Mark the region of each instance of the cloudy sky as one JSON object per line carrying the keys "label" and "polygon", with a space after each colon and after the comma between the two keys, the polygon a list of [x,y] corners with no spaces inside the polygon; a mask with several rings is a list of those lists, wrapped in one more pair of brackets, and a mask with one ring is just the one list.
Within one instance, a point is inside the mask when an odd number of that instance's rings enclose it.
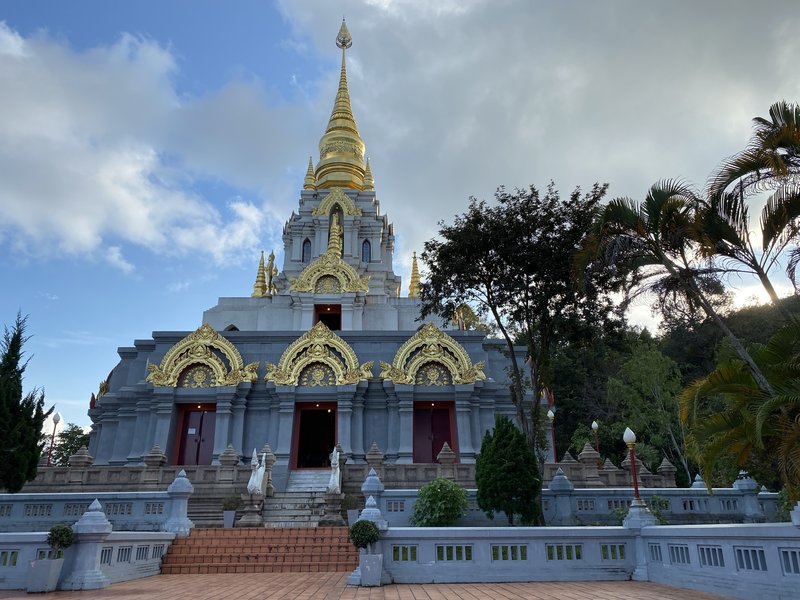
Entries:
{"label": "cloudy sky", "polygon": [[[27,388],[40,385],[67,421],[88,425],[87,398],[118,360],[116,350],[159,330],[194,330],[219,296],[250,295],[260,250],[274,249],[282,264],[281,227],[296,206],[309,155],[315,158],[335,94],[340,56],[334,42],[343,14],[354,39],[347,66],[353,107],[371,162],[382,209],[396,225],[396,269],[407,283],[411,253],[437,232],[437,222],[464,210],[469,195],[489,199],[497,186],[545,186],[552,179],[563,192],[608,181],[611,196],[642,197],[652,182],[676,176],[701,186],[718,161],[746,145],[752,118],[780,99],[799,101],[800,9],[795,1],[574,1],[492,0],[234,1],[142,0],[137,2],[9,0],[0,5],[0,314],[0,322],[10,324],[18,310],[29,316]],[[739,282],[741,299],[755,293],[748,282]],[[636,318],[645,318],[649,309],[640,305]]]}

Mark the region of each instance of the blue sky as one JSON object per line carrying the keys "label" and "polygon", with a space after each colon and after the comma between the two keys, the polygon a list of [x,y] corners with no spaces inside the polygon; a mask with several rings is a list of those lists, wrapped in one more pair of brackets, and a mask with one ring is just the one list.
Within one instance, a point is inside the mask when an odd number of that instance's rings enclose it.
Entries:
{"label": "blue sky", "polygon": [[[658,179],[677,176],[700,185],[720,160],[746,145],[752,116],[763,115],[776,99],[800,100],[796,64],[800,11],[794,2],[768,2],[769,10],[742,1],[646,3],[630,0],[604,2],[503,0],[418,2],[411,0],[232,2],[10,1],[0,4],[0,286],[0,321],[10,325],[18,309],[29,316],[27,387],[40,386],[67,421],[88,426],[87,399],[117,362],[116,349],[159,330],[193,331],[219,296],[250,295],[260,250],[274,249],[282,265],[281,227],[296,206],[309,154],[315,159],[335,93],[340,55],[334,41],[343,14],[354,39],[347,66],[354,112],[372,164],[378,196],[398,233],[394,268],[408,281],[411,253],[436,233],[436,223],[463,210],[470,195],[488,198],[497,186],[545,186],[552,179],[563,192],[598,181],[611,183],[609,195],[639,197]],[[740,300],[758,292],[749,282],[735,282]],[[644,323],[649,307],[636,306],[633,317]]]}

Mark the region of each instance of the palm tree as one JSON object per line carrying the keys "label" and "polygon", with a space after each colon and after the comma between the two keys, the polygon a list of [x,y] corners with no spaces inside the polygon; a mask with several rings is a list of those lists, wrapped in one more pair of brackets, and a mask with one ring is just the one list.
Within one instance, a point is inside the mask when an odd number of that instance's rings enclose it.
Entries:
{"label": "palm tree", "polygon": [[732,332],[715,309],[704,290],[717,279],[720,271],[713,263],[704,260],[698,240],[702,238],[703,219],[697,208],[703,204],[692,188],[686,184],[673,180],[665,180],[652,186],[641,205],[628,198],[614,199],[602,210],[579,260],[584,267],[591,260],[595,268],[611,269],[625,276],[627,291],[633,296],[646,293],[682,295],[690,306],[697,306],[723,330],[736,352],[747,365],[754,379],[763,391],[771,393],[771,386],[741,342]]}
{"label": "palm tree", "polygon": [[[753,455],[766,449],[776,457],[782,481],[795,498],[800,492],[800,325],[793,321],[775,334],[766,345],[754,348],[752,354],[774,388],[774,393],[765,393],[755,382],[751,374],[741,361],[732,358],[706,377],[695,382],[683,390],[679,398],[681,421],[688,427],[687,450],[700,466],[705,481],[710,482],[712,473],[722,456],[731,455],[739,467],[743,466]],[[722,410],[710,404],[722,401]]]}
{"label": "palm tree", "polygon": [[[745,150],[725,160],[711,176],[708,183],[708,201],[705,207],[707,235],[703,245],[707,255],[718,255],[732,261],[757,276],[775,305],[780,307],[780,301],[768,277],[779,257],[797,238],[800,231],[800,187],[797,182],[800,171],[800,106],[782,101],[770,106],[770,119],[759,117],[754,118],[754,132]],[[755,193],[774,189],[761,213],[761,249],[755,248],[750,237],[750,225],[748,217],[747,199]],[[796,268],[800,260],[800,249],[796,248],[790,252],[787,273],[797,290]],[[785,310],[781,309],[787,318],[792,318]]]}

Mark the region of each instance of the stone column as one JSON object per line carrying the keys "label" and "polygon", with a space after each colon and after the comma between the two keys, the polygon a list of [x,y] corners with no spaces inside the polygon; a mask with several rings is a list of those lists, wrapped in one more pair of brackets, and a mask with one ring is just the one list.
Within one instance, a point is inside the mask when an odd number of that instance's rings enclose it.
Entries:
{"label": "stone column", "polygon": [[397,393],[398,401],[399,429],[398,433],[399,441],[398,451],[396,463],[401,464],[409,464],[413,463],[413,386],[409,385],[396,385],[395,389]]}
{"label": "stone column", "polygon": [[742,494],[742,510],[744,514],[744,522],[749,523],[766,521],[758,499],[759,490],[758,485],[745,471],[740,471],[739,475],[732,487],[737,490]]}
{"label": "stone column", "polygon": [[251,390],[253,383],[248,381],[238,384],[235,397],[233,401],[231,410],[232,414],[231,433],[229,443],[231,443],[239,455],[243,454],[244,449],[244,417],[247,401],[247,397]]}
{"label": "stone column", "polygon": [[641,505],[632,504],[627,515],[623,521],[623,527],[630,530],[634,538],[635,556],[635,567],[631,578],[636,581],[649,581],[647,549],[644,540],[641,535],[642,528],[656,524],[656,519],[652,513],[648,509],[646,504],[642,503]]}
{"label": "stone column", "polygon": [[337,437],[338,445],[341,447],[344,454],[349,456],[352,452],[351,424],[353,415],[352,406],[353,406],[352,399],[354,395],[355,385],[349,385],[347,386],[337,386],[337,427],[338,433]]}
{"label": "stone column", "polygon": [[212,465],[219,465],[219,457],[225,450],[230,442],[230,434],[232,410],[232,404],[235,398],[235,389],[233,386],[217,387],[216,396],[216,408],[214,442]]}
{"label": "stone column", "polygon": [[112,525],[107,519],[98,500],[96,498],[73,528],[78,541],[72,571],[62,582],[59,589],[66,590],[100,589],[107,587],[110,583],[109,579],[100,571],[100,554],[102,545],[104,541],[112,531]]}
{"label": "stone column", "polygon": [[471,397],[474,390],[474,385],[459,385],[455,386],[455,403],[458,457],[459,462],[468,464],[475,462],[475,450],[472,442]]}
{"label": "stone column", "polygon": [[154,390],[156,421],[154,435],[153,444],[159,446],[166,452],[173,456],[177,451],[177,445],[180,441],[176,439],[173,444],[169,437],[170,431],[170,424],[174,408],[174,388],[157,387]]}
{"label": "stone column", "polygon": [[186,476],[186,472],[182,469],[168,488],[167,492],[170,498],[170,508],[169,517],[164,524],[164,530],[170,532],[174,533],[179,537],[184,537],[189,535],[190,531],[194,526],[193,522],[188,518],[188,501],[189,497],[193,492],[193,486]]}
{"label": "stone column", "polygon": [[351,446],[350,464],[363,464],[365,460],[365,454],[363,434],[364,423],[363,419],[364,411],[364,395],[367,386],[366,382],[360,382],[357,386],[356,393],[353,398],[352,405],[351,436],[352,443]]}
{"label": "stone column", "polygon": [[396,461],[399,452],[400,436],[400,427],[399,402],[395,392],[394,384],[389,381],[384,381],[383,385],[387,395],[387,410],[388,416],[387,421],[388,425],[386,450],[384,454],[385,458],[390,462]]}
{"label": "stone column", "polygon": [[144,455],[148,449],[146,445],[148,441],[147,438],[151,417],[152,405],[152,400],[149,394],[147,398],[136,402],[136,416],[135,427],[131,449],[128,455],[128,464],[141,464]]}
{"label": "stone column", "polygon": [[574,525],[574,515],[572,509],[571,498],[574,487],[572,483],[564,474],[561,468],[558,468],[555,475],[548,486],[554,497],[554,516],[552,520],[548,525],[553,526],[569,526]]}

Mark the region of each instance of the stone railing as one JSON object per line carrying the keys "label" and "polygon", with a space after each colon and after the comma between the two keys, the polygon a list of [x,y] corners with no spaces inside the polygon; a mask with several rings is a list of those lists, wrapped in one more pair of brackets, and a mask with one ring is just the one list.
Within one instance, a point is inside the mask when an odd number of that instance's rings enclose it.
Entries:
{"label": "stone railing", "polygon": [[[85,513],[73,526],[76,542],[64,551],[64,563],[57,589],[72,590],[104,588],[110,584],[160,574],[161,558],[166,552],[177,534],[168,532],[140,532],[122,531],[112,532],[112,525],[102,512],[99,502],[93,502]],[[31,561],[44,558],[48,555],[47,532],[33,532],[0,533],[0,589],[13,590],[27,588]]]}
{"label": "stone railing", "polygon": [[[739,480],[730,488],[715,488],[711,495],[704,486],[689,488],[642,489],[641,498],[654,508],[669,524],[697,524],[759,522],[769,521],[774,517],[778,501],[778,493],[760,492],[746,480]],[[542,490],[542,500],[545,523],[550,526],[567,525],[616,525],[627,511],[633,499],[633,490],[629,488],[600,488],[584,490]],[[390,527],[407,527],[418,495],[416,489],[388,489],[370,492]],[[457,523],[458,526],[504,526],[508,522],[501,512],[491,521],[477,505],[476,490],[468,488],[468,511]]]}
{"label": "stone railing", "polygon": [[125,492],[85,492],[0,494],[0,531],[8,532],[19,531],[43,531],[58,523],[73,523],[85,513],[94,500],[98,500],[106,516],[116,530],[137,531],[166,531],[185,535],[192,526],[187,516],[187,502],[194,489],[182,469],[168,486],[166,491]]}

